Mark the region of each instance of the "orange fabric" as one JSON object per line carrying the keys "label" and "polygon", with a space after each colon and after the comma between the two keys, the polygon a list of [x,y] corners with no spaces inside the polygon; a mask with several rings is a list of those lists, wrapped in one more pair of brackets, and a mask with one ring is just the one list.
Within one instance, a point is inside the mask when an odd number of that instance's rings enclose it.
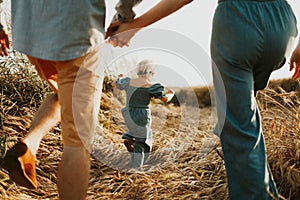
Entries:
{"label": "orange fabric", "polygon": [[39,75],[42,79],[46,80],[54,92],[56,93],[58,92],[57,77],[58,71],[57,73],[56,62],[54,61],[50,61],[27,56],[30,61],[35,67]]}

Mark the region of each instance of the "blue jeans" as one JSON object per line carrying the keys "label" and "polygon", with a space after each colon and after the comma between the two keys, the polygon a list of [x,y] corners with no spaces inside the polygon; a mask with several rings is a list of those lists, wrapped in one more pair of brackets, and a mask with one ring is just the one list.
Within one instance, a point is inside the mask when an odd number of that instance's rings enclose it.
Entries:
{"label": "blue jeans", "polygon": [[266,155],[265,144],[263,135],[260,116],[255,96],[257,91],[264,88],[267,84],[270,75],[273,70],[279,68],[284,64],[287,45],[291,37],[297,36],[296,19],[290,7],[286,1],[282,0],[268,0],[264,1],[250,0],[224,0],[219,3],[214,15],[211,42],[211,54],[213,61],[212,67],[213,71],[215,95],[218,115],[218,122],[215,129],[215,134],[220,136],[224,157],[229,189],[229,196],[231,200],[264,200],[271,199],[272,194],[278,200],[278,194],[267,160]]}

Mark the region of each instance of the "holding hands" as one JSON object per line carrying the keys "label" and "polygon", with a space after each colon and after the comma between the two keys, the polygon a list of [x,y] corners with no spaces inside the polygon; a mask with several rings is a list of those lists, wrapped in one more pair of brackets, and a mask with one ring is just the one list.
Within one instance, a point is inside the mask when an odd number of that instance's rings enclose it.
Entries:
{"label": "holding hands", "polygon": [[107,41],[115,47],[120,46],[118,47],[128,46],[132,37],[138,32],[139,28],[135,28],[135,26],[136,26],[134,21],[125,23],[122,23],[118,21],[115,21],[111,23],[107,30],[105,38],[109,40]]}
{"label": "holding hands", "polygon": [[108,39],[108,43],[112,44],[115,47],[120,46],[118,47],[128,46],[132,37],[141,29],[148,26],[173,13],[193,0],[161,0],[158,4],[153,7],[139,17],[136,18],[129,22],[120,23],[122,22],[116,20],[111,23],[106,33],[105,39]]}
{"label": "holding hands", "polygon": [[[187,4],[188,4],[193,0],[180,0],[182,1],[174,0],[161,0],[159,3],[150,9],[145,13],[139,17],[136,18],[129,22],[125,22],[121,23],[119,20],[115,20],[112,22],[107,30],[105,38],[111,44],[115,47],[120,46],[118,47],[129,46],[131,40],[137,32],[143,28],[148,26],[171,14]],[[290,61],[290,71],[296,69],[292,77],[294,79],[300,78],[300,39],[297,46],[293,52]],[[2,52],[3,50],[3,44],[2,46]]]}

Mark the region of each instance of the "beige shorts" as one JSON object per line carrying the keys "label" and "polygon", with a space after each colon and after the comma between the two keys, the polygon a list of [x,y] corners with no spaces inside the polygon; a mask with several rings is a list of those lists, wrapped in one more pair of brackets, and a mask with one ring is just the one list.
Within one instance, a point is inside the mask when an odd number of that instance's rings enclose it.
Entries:
{"label": "beige shorts", "polygon": [[98,56],[100,48],[96,48],[83,56],[73,60],[65,61],[52,61],[40,59],[28,56],[31,63],[35,66],[39,76],[47,81],[54,92],[58,94],[59,101],[61,106],[61,121],[63,144],[67,146],[86,146],[89,150],[95,131],[96,125],[98,125],[98,115],[100,103],[104,67],[101,67],[100,62],[100,56]]}

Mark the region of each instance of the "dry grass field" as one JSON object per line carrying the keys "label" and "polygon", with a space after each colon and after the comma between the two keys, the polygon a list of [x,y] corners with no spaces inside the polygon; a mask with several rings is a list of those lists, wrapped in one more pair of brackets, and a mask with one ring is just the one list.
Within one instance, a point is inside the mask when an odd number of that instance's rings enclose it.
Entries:
{"label": "dry grass field", "polygon": [[[87,199],[129,199],[140,200],[183,199],[224,200],[228,198],[225,169],[223,161],[216,150],[219,146],[219,141],[212,134],[213,109],[207,99],[207,88],[195,88],[195,92],[198,98],[199,108],[191,107],[188,102],[189,96],[193,91],[181,90],[177,94],[184,94],[186,102],[179,106],[153,103],[152,108],[154,138],[153,153],[150,158],[148,172],[131,171],[124,171],[118,164],[122,163],[126,157],[126,150],[122,143],[121,134],[125,128],[120,112],[122,104],[112,92],[105,91],[103,94],[99,120],[101,126],[98,137],[106,139],[95,144],[95,150],[92,155],[92,162],[90,184]],[[282,199],[295,200],[300,199],[300,96],[299,81],[285,80],[271,81],[269,87],[258,94],[258,100],[261,112],[269,162]],[[0,63],[0,125],[0,159],[4,156],[7,149],[16,141],[27,133],[31,120],[36,109],[49,91],[44,82],[39,79],[30,65],[21,55],[15,54],[15,58],[20,61],[16,64],[14,59]],[[14,200],[19,199],[58,199],[56,188],[56,173],[62,150],[60,131],[59,125],[49,132],[42,141],[37,156],[37,178],[40,186],[35,190],[30,190],[18,186],[9,180],[8,176],[4,170],[0,168],[0,199]],[[98,159],[100,154],[106,154],[105,160]]]}

